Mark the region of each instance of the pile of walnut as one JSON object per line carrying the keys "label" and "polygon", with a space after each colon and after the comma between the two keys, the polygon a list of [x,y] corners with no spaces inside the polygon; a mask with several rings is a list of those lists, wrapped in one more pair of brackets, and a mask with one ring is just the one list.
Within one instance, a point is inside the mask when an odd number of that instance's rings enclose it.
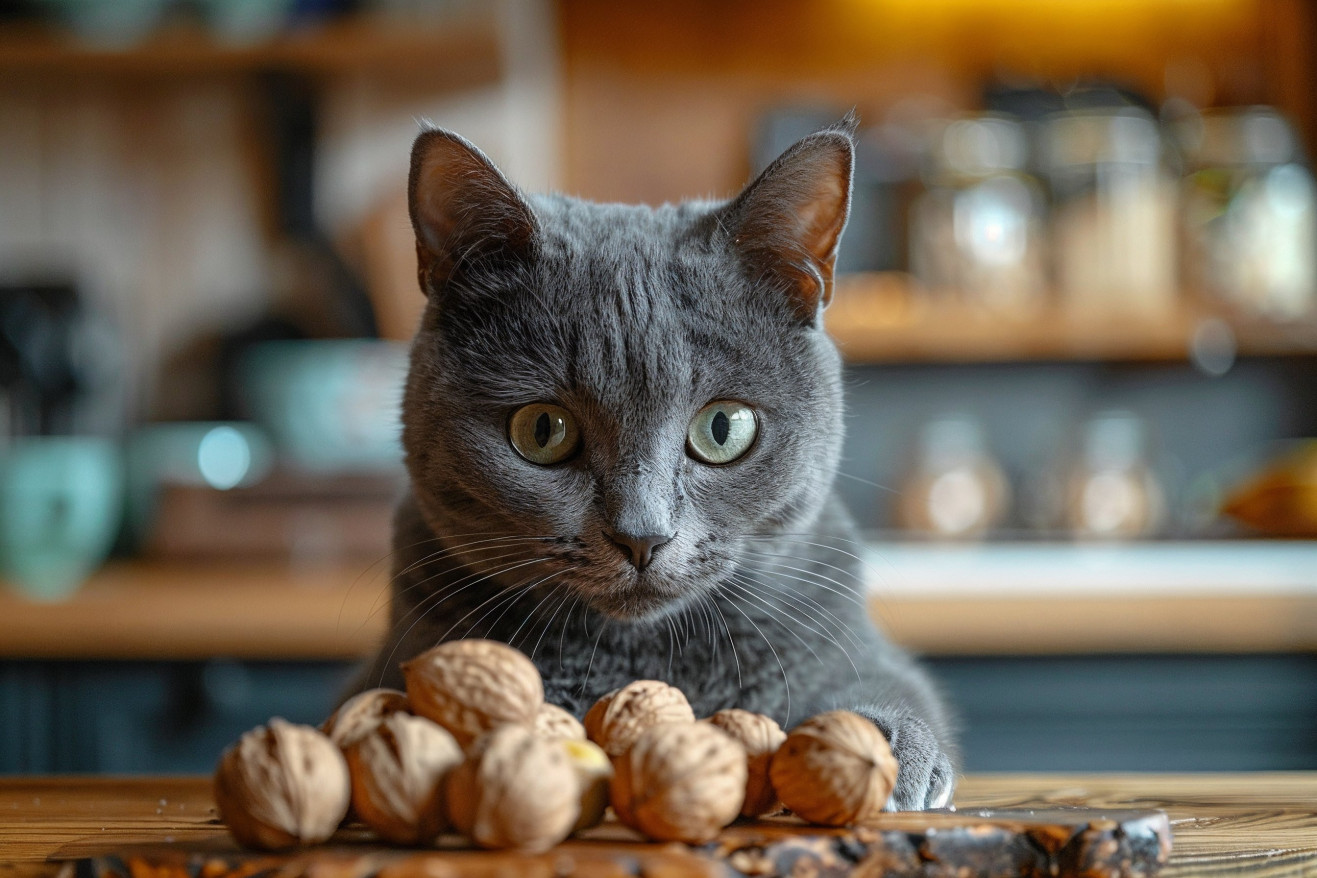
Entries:
{"label": "pile of walnut", "polygon": [[682,692],[659,681],[637,681],[602,698],[585,716],[584,726],[565,710],[544,702],[542,681],[534,665],[519,651],[488,640],[458,640],[441,645],[403,665],[407,693],[377,688],[350,699],[319,730],[276,720],[245,735],[222,755],[215,777],[215,798],[232,835],[245,846],[274,849],[325,842],[350,815],[368,826],[383,840],[401,845],[426,845],[454,829],[483,847],[543,850],[601,821],[610,803],[620,821],[652,839],[703,843],[739,816],[756,817],[787,808],[808,821],[832,825],[862,822],[884,809],[898,770],[884,737],[871,722],[844,710],[817,715],[786,734],[768,717],[736,709],[724,710],[698,723]]}

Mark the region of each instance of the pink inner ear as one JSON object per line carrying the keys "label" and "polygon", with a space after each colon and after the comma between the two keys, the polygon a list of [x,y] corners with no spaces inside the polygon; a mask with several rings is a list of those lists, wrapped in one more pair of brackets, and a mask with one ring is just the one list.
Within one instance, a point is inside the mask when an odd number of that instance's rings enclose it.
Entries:
{"label": "pink inner ear", "polygon": [[497,173],[479,163],[462,145],[443,140],[433,143],[421,158],[416,184],[418,232],[428,247],[437,254],[445,252],[452,243],[451,239],[456,226],[467,219],[465,213],[469,212],[491,187],[481,178]]}
{"label": "pink inner ear", "polygon": [[831,299],[837,246],[848,215],[852,154],[850,140],[837,133],[810,136],[790,149],[769,167],[735,200],[736,233],[733,239],[757,271],[774,276],[785,282],[794,308],[804,321],[815,322],[819,308]]}
{"label": "pink inner ear", "polygon": [[423,286],[441,287],[462,260],[498,252],[519,252],[529,244],[536,225],[529,206],[490,161],[473,146],[452,134],[436,130],[421,134],[413,149],[409,197],[409,205],[418,244],[418,264]]}
{"label": "pink inner ear", "polygon": [[816,181],[816,191],[814,197],[800,206],[797,214],[800,222],[800,237],[808,252],[820,262],[830,260],[835,250],[845,218],[845,191],[835,176]]}
{"label": "pink inner ear", "polygon": [[451,192],[445,179],[445,172],[440,161],[429,160],[422,168],[417,183],[417,234],[424,238],[424,243],[433,253],[443,251],[455,224],[451,212]]}

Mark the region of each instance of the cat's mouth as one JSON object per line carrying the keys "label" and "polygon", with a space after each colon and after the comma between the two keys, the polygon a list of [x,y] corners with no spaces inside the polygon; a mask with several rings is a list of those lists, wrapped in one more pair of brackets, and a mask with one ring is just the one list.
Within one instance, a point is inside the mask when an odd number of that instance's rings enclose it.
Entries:
{"label": "cat's mouth", "polygon": [[615,620],[634,623],[653,621],[681,611],[716,589],[734,558],[734,549],[711,536],[693,540],[680,534],[657,548],[648,564],[638,565],[618,552],[616,547],[601,534],[599,540],[580,539],[570,557],[575,564],[570,576],[572,589],[592,610]]}
{"label": "cat's mouth", "polygon": [[635,622],[651,621],[679,611],[710,589],[713,584],[705,564],[697,563],[697,559],[667,557],[639,570],[629,562],[616,563],[611,557],[597,558],[574,576],[576,590],[593,610],[618,621]]}
{"label": "cat's mouth", "polygon": [[[683,547],[678,541],[663,547],[643,569],[620,555],[616,546],[605,542],[601,534],[600,539],[554,537],[496,538],[503,541],[480,547],[490,558],[465,560],[481,574],[494,577],[502,588],[511,591],[533,591],[539,596],[563,589],[594,611],[618,621],[635,622],[652,621],[681,610],[713,587],[726,559],[702,542]],[[520,540],[544,541],[539,545],[525,546]]]}
{"label": "cat's mouth", "polygon": [[643,621],[660,617],[679,608],[690,594],[690,588],[682,586],[661,575],[647,570],[639,573],[634,571],[617,579],[611,587],[590,589],[586,599],[596,611],[620,621]]}

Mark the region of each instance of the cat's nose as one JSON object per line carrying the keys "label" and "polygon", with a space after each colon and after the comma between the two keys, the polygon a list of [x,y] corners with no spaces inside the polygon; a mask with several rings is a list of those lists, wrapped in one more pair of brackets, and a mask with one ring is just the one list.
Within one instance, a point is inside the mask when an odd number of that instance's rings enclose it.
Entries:
{"label": "cat's nose", "polygon": [[604,536],[624,553],[638,570],[643,570],[651,563],[654,550],[672,539],[672,535],[653,534],[643,535],[635,535],[617,532],[604,531]]}

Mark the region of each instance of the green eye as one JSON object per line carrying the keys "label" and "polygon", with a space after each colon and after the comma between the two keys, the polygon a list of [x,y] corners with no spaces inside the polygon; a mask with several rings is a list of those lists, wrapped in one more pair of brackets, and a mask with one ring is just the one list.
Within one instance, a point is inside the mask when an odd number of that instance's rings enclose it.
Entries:
{"label": "green eye", "polygon": [[576,451],[580,443],[579,433],[574,417],[563,407],[546,403],[532,403],[521,408],[514,413],[509,424],[509,439],[515,450],[526,460],[541,465],[551,465],[565,460]]}
{"label": "green eye", "polygon": [[695,417],[688,428],[687,447],[689,455],[702,462],[715,465],[729,463],[743,456],[753,444],[757,435],[757,420],[753,409],[743,403],[732,401],[715,401],[704,407]]}

